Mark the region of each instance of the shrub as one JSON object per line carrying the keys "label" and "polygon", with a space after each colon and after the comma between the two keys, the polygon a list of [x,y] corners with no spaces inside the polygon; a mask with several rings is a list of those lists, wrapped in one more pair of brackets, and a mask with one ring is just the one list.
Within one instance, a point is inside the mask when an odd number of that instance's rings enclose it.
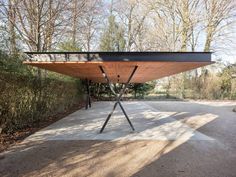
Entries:
{"label": "shrub", "polygon": [[0,96],[1,94],[0,103],[0,128],[4,132],[9,133],[22,128],[29,127],[32,123],[36,123],[47,118],[47,117],[63,111],[74,104],[82,99],[81,92],[78,92],[78,83],[71,81],[61,81],[56,79],[52,79],[48,78],[41,81],[35,77],[31,76],[26,76],[17,74],[7,73],[0,72]]}

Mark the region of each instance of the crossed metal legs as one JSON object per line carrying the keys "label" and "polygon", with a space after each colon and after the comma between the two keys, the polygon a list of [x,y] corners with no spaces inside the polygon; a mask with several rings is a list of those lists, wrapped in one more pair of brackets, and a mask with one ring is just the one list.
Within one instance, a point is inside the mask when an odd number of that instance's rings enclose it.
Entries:
{"label": "crossed metal legs", "polygon": [[111,112],[109,114],[102,127],[100,131],[100,133],[102,133],[108,122],[111,116],[115,110],[117,106],[118,105],[119,105],[129,124],[133,131],[135,130],[129,118],[122,105],[120,99],[121,101],[121,98],[125,91],[128,86],[129,83],[138,67],[139,66],[135,66],[132,72],[124,86],[123,89],[122,88],[119,94],[118,94],[113,90],[112,85],[102,66],[99,66],[100,69],[103,75],[103,76],[106,80],[112,92],[115,96],[116,97],[116,101]]}

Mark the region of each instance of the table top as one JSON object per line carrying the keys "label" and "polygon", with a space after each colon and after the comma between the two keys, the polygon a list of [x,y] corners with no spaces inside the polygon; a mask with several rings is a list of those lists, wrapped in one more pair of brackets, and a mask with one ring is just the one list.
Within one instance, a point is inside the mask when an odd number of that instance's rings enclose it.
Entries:
{"label": "table top", "polygon": [[158,79],[204,66],[215,63],[211,61],[211,52],[25,52],[29,56],[24,63],[33,66],[82,79],[88,79],[96,83],[102,83],[106,82],[99,67],[102,66],[111,82],[116,83],[125,83],[136,65],[138,67],[130,83],[143,83],[149,81]]}

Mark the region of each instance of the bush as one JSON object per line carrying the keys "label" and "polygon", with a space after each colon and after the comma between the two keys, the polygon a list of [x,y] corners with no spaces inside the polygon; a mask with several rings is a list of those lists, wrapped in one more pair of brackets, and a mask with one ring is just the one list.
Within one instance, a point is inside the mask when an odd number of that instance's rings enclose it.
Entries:
{"label": "bush", "polygon": [[36,123],[46,118],[64,110],[81,100],[82,98],[81,92],[77,90],[82,86],[77,83],[73,81],[61,81],[56,79],[52,79],[48,78],[41,81],[37,78],[32,76],[27,76],[16,74],[0,72],[0,93],[1,97],[0,102],[0,128],[3,132],[8,133],[14,132],[16,130],[28,127],[34,123]]}

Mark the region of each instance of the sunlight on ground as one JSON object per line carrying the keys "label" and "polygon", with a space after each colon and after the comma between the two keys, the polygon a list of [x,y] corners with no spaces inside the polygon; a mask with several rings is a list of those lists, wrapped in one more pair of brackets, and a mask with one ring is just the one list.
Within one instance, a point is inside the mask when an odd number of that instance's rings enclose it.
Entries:
{"label": "sunlight on ground", "polygon": [[[78,176],[79,173],[82,176],[131,176],[158,159],[164,155],[174,151],[180,146],[190,140],[205,144],[212,142],[220,143],[213,138],[199,131],[200,128],[220,118],[221,114],[218,114],[218,108],[214,108],[216,111],[207,111],[213,107],[205,107],[206,104],[196,104],[193,111],[184,108],[185,111],[172,111],[176,108],[166,109],[160,108],[156,103],[138,102],[124,102],[125,107],[135,128],[135,132],[131,131],[127,121],[119,109],[117,110],[110,120],[103,134],[98,133],[104,121],[112,106],[112,102],[98,102],[93,104],[92,110],[80,110],[53,124],[29,137],[24,141],[20,152],[24,155],[34,159],[37,163],[36,156],[41,157],[38,170],[30,170],[26,172],[27,176],[48,176],[52,175],[61,176]],[[13,163],[21,163],[13,158]],[[5,153],[14,154],[14,150]],[[182,103],[184,107],[190,104]]]}
{"label": "sunlight on ground", "polygon": [[[195,130],[218,117],[217,115],[211,114],[190,115],[186,112],[163,112],[143,102],[138,102],[124,103],[131,120],[135,128],[135,132],[132,132],[127,121],[121,111],[117,110],[111,118],[105,130],[102,134],[98,133],[105,119],[111,108],[111,104],[108,102],[101,102],[94,104],[92,109],[88,111],[84,110],[80,110],[53,124],[29,137],[26,141],[51,140],[123,140],[174,140],[181,139],[186,140],[190,139],[201,140],[211,140],[213,139]],[[175,117],[181,117],[180,121]]]}

